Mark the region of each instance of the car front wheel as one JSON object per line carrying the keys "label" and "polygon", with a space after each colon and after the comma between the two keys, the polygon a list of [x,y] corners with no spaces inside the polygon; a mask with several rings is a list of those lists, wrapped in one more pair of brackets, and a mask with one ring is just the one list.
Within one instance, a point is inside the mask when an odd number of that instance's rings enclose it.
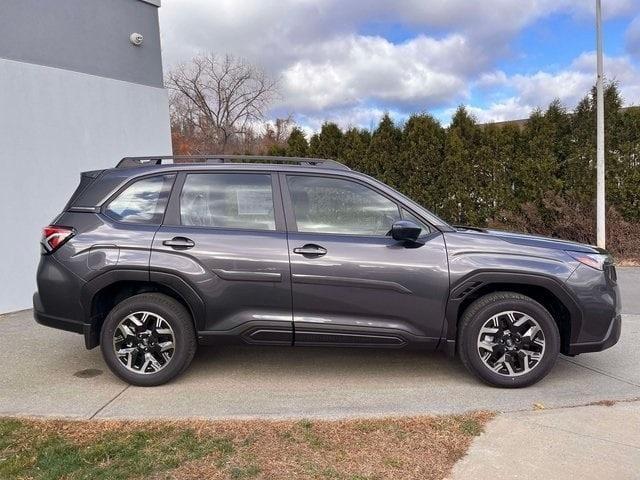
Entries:
{"label": "car front wheel", "polygon": [[105,319],[101,333],[101,349],[105,361],[113,373],[130,384],[141,386],[156,386],[167,382],[184,371],[192,361],[196,348],[196,337],[192,319],[185,307],[171,297],[157,293],[146,293],[133,296],[123,301],[114,307]]}
{"label": "car front wheel", "polygon": [[539,303],[527,296],[512,292],[496,292],[480,298],[467,308],[460,321],[459,351],[461,359],[466,368],[485,382],[498,387],[524,387],[538,382],[549,372],[555,363],[560,349],[560,336],[556,322],[549,312]]}

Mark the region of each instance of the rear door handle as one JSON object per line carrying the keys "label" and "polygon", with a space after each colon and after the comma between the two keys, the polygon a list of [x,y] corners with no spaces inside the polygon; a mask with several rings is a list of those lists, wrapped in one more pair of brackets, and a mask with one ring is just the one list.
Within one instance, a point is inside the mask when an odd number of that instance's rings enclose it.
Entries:
{"label": "rear door handle", "polygon": [[191,239],[184,237],[175,237],[172,239],[163,241],[163,245],[171,247],[175,249],[188,249],[194,247],[195,243]]}
{"label": "rear door handle", "polygon": [[326,254],[327,250],[323,247],[318,245],[312,244],[307,244],[301,247],[294,248],[293,252],[296,254],[299,254],[307,256],[322,256]]}

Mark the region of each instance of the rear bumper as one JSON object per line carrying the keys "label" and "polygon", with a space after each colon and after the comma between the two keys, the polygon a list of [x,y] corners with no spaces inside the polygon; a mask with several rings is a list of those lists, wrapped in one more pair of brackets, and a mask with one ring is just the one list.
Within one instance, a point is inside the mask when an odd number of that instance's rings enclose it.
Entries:
{"label": "rear bumper", "polygon": [[33,313],[35,321],[39,324],[49,327],[84,335],[86,348],[90,349],[96,346],[95,339],[95,334],[90,324],[80,322],[76,320],[50,315],[43,312],[43,308],[38,293],[36,292],[33,297]]}
{"label": "rear bumper", "polygon": [[621,315],[617,314],[611,321],[606,334],[601,340],[581,343],[570,344],[568,354],[570,355],[574,355],[591,352],[598,352],[609,348],[615,345],[619,340],[621,333]]}

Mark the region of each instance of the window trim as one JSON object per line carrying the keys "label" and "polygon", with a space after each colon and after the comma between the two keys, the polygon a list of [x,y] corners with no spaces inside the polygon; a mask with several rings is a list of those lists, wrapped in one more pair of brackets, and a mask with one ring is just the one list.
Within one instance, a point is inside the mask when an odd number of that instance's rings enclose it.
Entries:
{"label": "window trim", "polygon": [[[169,203],[171,199],[178,175],[176,171],[168,171],[160,173],[159,172],[135,177],[130,179],[122,185],[105,200],[102,203],[99,208],[98,212],[106,217],[111,221],[121,225],[152,226],[161,226],[167,213],[169,207]],[[126,190],[132,185],[140,181],[142,181],[157,177],[172,177],[169,186],[169,193],[165,207],[160,222],[135,222],[123,221],[115,218],[111,215],[108,212],[109,205],[114,201]]]}
{"label": "window trim", "polygon": [[[282,232],[286,231],[282,201],[281,197],[278,192],[280,191],[279,180],[274,172],[262,170],[252,170],[216,169],[215,171],[203,169],[189,170],[179,172],[168,203],[162,225],[166,226],[215,231],[229,231],[265,233]],[[263,229],[232,227],[223,227],[188,225],[184,225],[181,220],[180,205],[182,192],[187,176],[193,174],[204,174],[208,175],[225,174],[244,175],[249,174],[269,176],[271,180],[272,196],[274,211],[275,229]]]}
{"label": "window trim", "polygon": [[426,232],[423,228],[419,238],[423,238],[429,235],[435,231],[439,231],[430,224],[430,223],[423,220],[421,216],[417,215],[403,205],[400,206],[400,212],[402,220],[411,220],[404,217],[403,212],[404,210],[412,215],[417,219],[425,226],[430,229]]}
{"label": "window trim", "polygon": [[[350,176],[310,172],[280,172],[280,180],[283,204],[287,221],[287,232],[296,233],[302,235],[325,236],[353,237],[379,239],[391,237],[384,235],[370,235],[343,233],[321,232],[303,232],[298,230],[293,204],[288,186],[287,177],[299,176],[310,177],[321,177],[348,181],[356,183],[368,188],[378,194],[395,204],[398,209],[398,213],[401,218],[401,209],[403,208],[413,213],[411,210],[394,198],[370,183]],[[429,221],[424,223],[430,225]],[[416,217],[421,218],[417,214]]]}

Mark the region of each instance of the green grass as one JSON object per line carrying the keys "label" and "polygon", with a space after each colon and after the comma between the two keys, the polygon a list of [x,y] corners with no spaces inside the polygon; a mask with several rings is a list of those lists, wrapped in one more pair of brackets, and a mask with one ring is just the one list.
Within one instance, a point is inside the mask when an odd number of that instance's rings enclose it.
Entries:
{"label": "green grass", "polygon": [[464,419],[460,424],[460,429],[465,435],[472,436],[477,436],[481,434],[483,430],[483,426],[475,419]]}
{"label": "green grass", "polygon": [[215,452],[225,457],[233,453],[234,447],[228,439],[211,437],[198,438],[191,429],[179,429],[172,427],[143,429],[121,434],[112,430],[101,434],[89,442],[74,442],[54,431],[43,434],[29,424],[14,420],[0,420],[0,478],[13,479],[28,477],[36,479],[51,480],[62,478],[75,479],[124,479],[143,476],[174,468],[185,462],[198,459]]}
{"label": "green grass", "polygon": [[313,428],[313,423],[308,420],[301,420],[298,424],[302,432],[303,437],[306,442],[312,447],[316,449],[322,449],[326,446],[324,441],[316,434]]}

